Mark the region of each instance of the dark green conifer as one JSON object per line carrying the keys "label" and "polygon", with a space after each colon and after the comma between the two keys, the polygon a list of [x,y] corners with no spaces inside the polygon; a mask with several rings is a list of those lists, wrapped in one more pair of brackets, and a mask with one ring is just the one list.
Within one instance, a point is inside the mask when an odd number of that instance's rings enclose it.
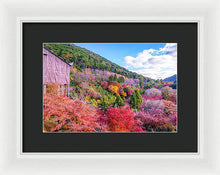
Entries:
{"label": "dark green conifer", "polygon": [[114,79],[113,75],[110,75],[108,79],[109,82],[114,81],[113,79]]}
{"label": "dark green conifer", "polygon": [[118,106],[124,106],[125,104],[123,100],[120,96],[121,95],[117,95],[115,102],[115,105]]}
{"label": "dark green conifer", "polygon": [[115,73],[113,81],[117,81],[117,75]]}
{"label": "dark green conifer", "polygon": [[140,82],[139,82],[141,89],[144,85],[143,77],[140,77]]}
{"label": "dark green conifer", "polygon": [[137,90],[135,90],[132,95],[130,99],[130,104],[131,104],[133,109],[135,109],[139,111],[140,107],[143,102],[142,96],[141,95],[139,91]]}

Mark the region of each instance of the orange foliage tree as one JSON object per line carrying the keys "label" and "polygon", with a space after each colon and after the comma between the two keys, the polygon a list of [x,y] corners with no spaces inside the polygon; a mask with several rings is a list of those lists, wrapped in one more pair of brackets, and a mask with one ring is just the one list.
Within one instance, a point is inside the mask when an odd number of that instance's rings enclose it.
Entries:
{"label": "orange foliage tree", "polygon": [[119,90],[118,86],[109,85],[108,88],[108,90],[114,94],[118,95],[119,94]]}
{"label": "orange foliage tree", "polygon": [[123,89],[120,93],[124,100],[127,95],[126,91],[125,93],[124,91]]}
{"label": "orange foliage tree", "polygon": [[111,80],[110,85],[115,86],[117,86],[119,89],[121,86],[121,84],[116,81],[112,81]]}
{"label": "orange foliage tree", "polygon": [[51,94],[56,95],[62,92],[61,91],[61,90],[59,85],[55,83],[47,83],[46,86],[46,93],[47,93]]}

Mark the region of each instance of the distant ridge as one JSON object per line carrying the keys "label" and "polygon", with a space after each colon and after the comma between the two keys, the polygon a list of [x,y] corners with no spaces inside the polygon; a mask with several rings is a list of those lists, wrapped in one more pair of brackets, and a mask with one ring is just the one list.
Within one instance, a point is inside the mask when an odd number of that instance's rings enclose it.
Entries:
{"label": "distant ridge", "polygon": [[163,79],[165,82],[176,82],[177,76],[176,74],[167,78]]}

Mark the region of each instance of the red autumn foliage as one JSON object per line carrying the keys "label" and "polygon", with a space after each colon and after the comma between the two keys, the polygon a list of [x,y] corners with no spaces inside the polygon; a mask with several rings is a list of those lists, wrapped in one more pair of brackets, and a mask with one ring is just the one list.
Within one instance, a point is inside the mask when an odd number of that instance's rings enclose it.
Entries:
{"label": "red autumn foliage", "polygon": [[49,94],[44,94],[44,99],[43,104],[44,110],[43,114],[44,124],[44,131],[51,132],[55,131],[62,132],[98,132],[102,130],[102,129],[98,122],[97,112],[95,108],[94,107],[83,102],[68,98],[69,97],[65,97]]}
{"label": "red autumn foliage", "polygon": [[111,81],[109,85],[116,86],[119,88],[121,87],[121,84],[116,81]]}
{"label": "red autumn foliage", "polygon": [[128,92],[128,95],[131,96],[132,94],[132,90],[131,88]]}
{"label": "red autumn foliage", "polygon": [[103,81],[101,86],[105,89],[107,89],[108,85],[108,82],[107,81]]}
{"label": "red autumn foliage", "polygon": [[105,116],[107,119],[105,120],[108,120],[108,126],[110,131],[119,132],[143,132],[142,128],[137,125],[138,123],[138,121],[133,119],[134,115],[134,114],[130,107],[127,105],[124,106],[119,108],[111,108],[106,112]]}
{"label": "red autumn foliage", "polygon": [[174,117],[174,121],[176,124],[177,117],[176,113]]}

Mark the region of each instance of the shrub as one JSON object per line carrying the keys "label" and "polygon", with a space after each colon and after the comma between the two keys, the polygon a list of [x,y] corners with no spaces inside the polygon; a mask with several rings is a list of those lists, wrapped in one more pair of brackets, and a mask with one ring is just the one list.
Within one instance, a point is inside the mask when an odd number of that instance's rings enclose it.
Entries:
{"label": "shrub", "polygon": [[170,101],[162,100],[164,104],[164,111],[167,116],[172,116],[176,115],[176,104],[174,104],[174,103]]}
{"label": "shrub", "polygon": [[119,95],[117,94],[119,94],[119,90],[118,86],[109,85],[108,88],[109,91],[113,94]]}
{"label": "shrub", "polygon": [[100,93],[96,91],[91,87],[87,88],[89,89],[85,89],[87,90],[89,95],[90,95],[90,97],[97,99],[101,99],[102,97]]}
{"label": "shrub", "polygon": [[161,115],[159,116],[166,115],[168,117],[169,117],[176,114],[176,106],[173,102],[164,100],[145,100],[142,105],[141,107],[141,111],[147,111],[150,115],[154,116],[158,116]]}
{"label": "shrub", "polygon": [[165,100],[171,101],[175,103],[176,103],[176,89],[172,89],[171,87],[167,86],[166,86],[161,89],[163,98]]}
{"label": "shrub", "polygon": [[116,81],[111,81],[113,82],[108,83],[113,86],[117,86],[119,89],[121,87],[120,83],[119,83]]}
{"label": "shrub", "polygon": [[110,105],[108,101],[106,96],[103,96],[103,97],[100,102],[100,104],[103,110],[108,109],[106,108]]}
{"label": "shrub", "polygon": [[108,118],[108,123],[109,129],[110,131],[119,132],[139,132],[143,131],[141,127],[138,126],[138,121],[133,119],[134,114],[130,108],[129,106],[125,105],[125,106],[118,108],[112,108],[108,109],[108,110],[105,116]]}
{"label": "shrub", "polygon": [[107,89],[108,85],[108,82],[107,81],[103,81],[101,86],[105,89]]}
{"label": "shrub", "polygon": [[162,88],[161,87],[162,95],[163,99],[168,100],[170,100],[169,90],[172,89],[170,87],[166,86]]}
{"label": "shrub", "polygon": [[70,91],[69,96],[72,98],[76,97],[77,98],[78,96],[77,92],[73,89],[74,90]]}
{"label": "shrub", "polygon": [[122,90],[120,93],[123,98],[124,100],[127,95],[127,93]]}
{"label": "shrub", "polygon": [[46,86],[46,93],[52,94],[55,95],[59,94],[59,93],[61,90],[59,85],[55,83],[47,83]]}
{"label": "shrub", "polygon": [[175,104],[176,102],[176,97],[177,93],[176,95],[176,89],[173,89],[169,91],[170,101],[174,102]]}
{"label": "shrub", "polygon": [[175,131],[176,129],[176,106],[173,102],[164,100],[148,100],[150,99],[143,101],[140,112],[136,113],[136,119],[139,119],[145,129],[149,131]]}
{"label": "shrub", "polygon": [[120,83],[124,83],[125,81],[124,77],[122,76],[118,78],[118,82]]}
{"label": "shrub", "polygon": [[145,95],[146,95],[151,98],[157,99],[161,99],[162,98],[162,94],[161,91],[155,88],[150,88],[152,89],[148,89],[145,91]]}
{"label": "shrub", "polygon": [[161,100],[145,100],[142,105],[141,107],[141,111],[143,111],[147,112],[152,116],[156,116],[163,115],[164,105],[163,101]]}
{"label": "shrub", "polygon": [[83,72],[85,73],[81,72],[78,72],[74,73],[70,73],[70,84],[71,86],[75,86],[82,83],[82,82],[86,82],[90,84],[91,85],[96,84],[97,82],[96,76],[92,75],[94,74]]}
{"label": "shrub", "polygon": [[44,111],[43,109],[44,130],[48,132],[54,132],[52,131],[61,132],[97,132],[101,130],[101,128],[98,122],[98,118],[97,116],[98,114],[95,108],[91,105],[89,105],[83,102],[68,98],[69,97],[62,97],[55,95],[48,94],[44,94],[43,105]]}
{"label": "shrub", "polygon": [[125,86],[123,89],[127,94],[128,92],[131,88],[130,86]]}
{"label": "shrub", "polygon": [[102,110],[106,110],[109,106],[114,104],[116,99],[116,97],[114,96],[108,96],[104,95],[102,99],[100,101],[100,105],[102,109]]}
{"label": "shrub", "polygon": [[137,120],[139,120],[139,124],[144,130],[152,132],[159,131],[175,131],[176,129],[176,127],[172,122],[170,118],[162,116],[156,116],[158,117],[152,116],[147,112],[141,111],[137,113],[136,113],[134,118]]}
{"label": "shrub", "polygon": [[128,92],[128,95],[131,96],[133,92],[131,88]]}
{"label": "shrub", "polygon": [[75,68],[75,67],[70,70],[74,73],[76,73],[78,71],[77,68]]}
{"label": "shrub", "polygon": [[132,79],[125,78],[125,84],[127,84],[131,86],[132,86],[132,85],[136,87],[139,83],[139,79],[134,79],[130,78]]}
{"label": "shrub", "polygon": [[172,90],[172,88],[168,86],[164,86],[166,87],[161,88],[161,91],[168,91]]}
{"label": "shrub", "polygon": [[163,84],[157,84],[157,88],[159,89],[163,88]]}
{"label": "shrub", "polygon": [[91,102],[93,106],[97,107],[98,105],[97,101],[95,99],[91,99],[90,102]]}

